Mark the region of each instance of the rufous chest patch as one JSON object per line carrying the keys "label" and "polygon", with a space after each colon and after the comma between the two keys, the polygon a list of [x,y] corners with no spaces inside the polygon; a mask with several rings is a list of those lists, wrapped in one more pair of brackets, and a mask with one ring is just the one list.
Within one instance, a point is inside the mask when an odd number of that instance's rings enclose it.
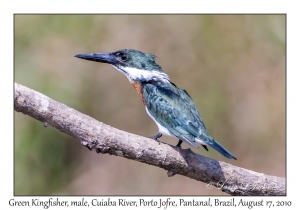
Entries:
{"label": "rufous chest patch", "polygon": [[138,94],[140,98],[141,99],[144,106],[145,107],[146,106],[142,92],[142,88],[140,83],[134,82],[130,83],[134,86],[137,91]]}

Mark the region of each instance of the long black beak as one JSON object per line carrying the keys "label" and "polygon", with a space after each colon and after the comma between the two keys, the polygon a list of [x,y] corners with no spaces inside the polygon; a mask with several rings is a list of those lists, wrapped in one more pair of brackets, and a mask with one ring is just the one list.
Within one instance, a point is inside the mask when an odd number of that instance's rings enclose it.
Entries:
{"label": "long black beak", "polygon": [[86,54],[79,54],[75,55],[75,57],[87,60],[99,62],[104,63],[114,64],[118,61],[117,60],[113,54],[109,53],[90,53]]}

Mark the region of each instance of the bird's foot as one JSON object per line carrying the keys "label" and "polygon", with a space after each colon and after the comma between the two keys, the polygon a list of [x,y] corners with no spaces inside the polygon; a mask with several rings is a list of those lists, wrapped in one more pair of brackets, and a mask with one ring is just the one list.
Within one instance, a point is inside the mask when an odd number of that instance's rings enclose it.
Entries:
{"label": "bird's foot", "polygon": [[161,142],[157,139],[159,138],[163,135],[159,132],[159,133],[153,136],[149,136],[148,138],[150,138],[158,142],[159,145],[160,143]]}
{"label": "bird's foot", "polygon": [[181,148],[181,144],[183,141],[179,139],[179,140],[176,146],[177,147]]}

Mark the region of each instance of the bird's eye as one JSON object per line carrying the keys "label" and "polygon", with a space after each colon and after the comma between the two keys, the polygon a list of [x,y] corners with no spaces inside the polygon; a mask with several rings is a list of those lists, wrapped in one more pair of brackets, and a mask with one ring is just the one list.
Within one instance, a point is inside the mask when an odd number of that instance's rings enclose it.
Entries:
{"label": "bird's eye", "polygon": [[122,61],[126,61],[127,59],[127,58],[126,54],[122,53],[118,53],[117,55],[120,60]]}
{"label": "bird's eye", "polygon": [[127,56],[126,55],[122,53],[120,56],[120,57],[122,61],[126,61],[127,60]]}

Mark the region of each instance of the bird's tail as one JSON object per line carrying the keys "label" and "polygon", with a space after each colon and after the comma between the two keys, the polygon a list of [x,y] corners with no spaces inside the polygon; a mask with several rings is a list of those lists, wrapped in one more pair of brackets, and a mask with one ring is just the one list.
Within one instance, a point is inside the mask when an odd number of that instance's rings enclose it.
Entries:
{"label": "bird's tail", "polygon": [[237,158],[227,150],[220,144],[211,137],[209,136],[205,136],[203,135],[201,139],[204,139],[200,142],[205,142],[206,144],[207,145],[211,147],[226,157],[230,159],[234,159],[237,160]]}

